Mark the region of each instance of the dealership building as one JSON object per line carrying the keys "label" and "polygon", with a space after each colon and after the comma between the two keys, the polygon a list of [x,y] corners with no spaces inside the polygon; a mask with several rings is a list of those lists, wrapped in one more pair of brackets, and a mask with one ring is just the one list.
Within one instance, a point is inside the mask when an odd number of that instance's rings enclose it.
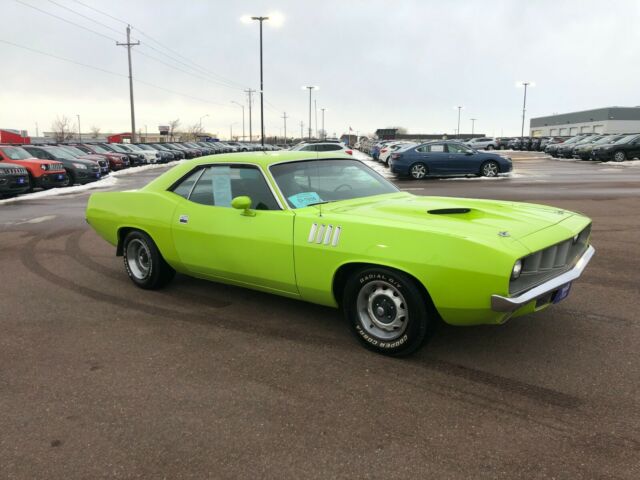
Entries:
{"label": "dealership building", "polygon": [[640,133],[640,107],[608,107],[596,109],[534,118],[530,119],[530,135],[535,137],[544,136],[568,136],[586,133]]}

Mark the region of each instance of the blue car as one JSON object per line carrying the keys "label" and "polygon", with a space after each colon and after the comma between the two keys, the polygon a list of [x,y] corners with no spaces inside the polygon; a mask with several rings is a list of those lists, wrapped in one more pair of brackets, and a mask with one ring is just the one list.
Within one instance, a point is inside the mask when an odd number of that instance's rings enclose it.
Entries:
{"label": "blue car", "polygon": [[399,176],[408,176],[414,179],[420,179],[431,176],[472,175],[494,177],[501,173],[506,173],[512,171],[512,162],[510,158],[506,158],[497,154],[477,151],[459,142],[443,141],[435,141],[416,146],[407,147],[392,154],[389,160],[390,171]]}

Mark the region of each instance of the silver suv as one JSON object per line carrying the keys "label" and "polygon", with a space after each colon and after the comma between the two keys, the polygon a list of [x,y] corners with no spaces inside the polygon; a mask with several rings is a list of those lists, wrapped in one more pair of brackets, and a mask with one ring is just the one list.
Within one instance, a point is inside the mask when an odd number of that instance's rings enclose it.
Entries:
{"label": "silver suv", "polygon": [[493,150],[497,148],[497,142],[495,138],[491,137],[482,137],[480,138],[474,138],[465,143],[465,144],[474,149],[479,150]]}

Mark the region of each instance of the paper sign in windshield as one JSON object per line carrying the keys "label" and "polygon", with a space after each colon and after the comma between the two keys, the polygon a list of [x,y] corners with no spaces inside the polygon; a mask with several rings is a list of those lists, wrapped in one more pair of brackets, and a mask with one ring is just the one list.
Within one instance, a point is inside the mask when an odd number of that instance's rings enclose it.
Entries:
{"label": "paper sign in windshield", "polygon": [[213,177],[212,179],[213,187],[214,205],[224,207],[231,207],[232,195],[231,186],[230,167],[228,166],[213,167]]}
{"label": "paper sign in windshield", "polygon": [[295,195],[289,196],[288,199],[295,208],[302,208],[314,203],[323,202],[319,195],[315,192],[303,192]]}

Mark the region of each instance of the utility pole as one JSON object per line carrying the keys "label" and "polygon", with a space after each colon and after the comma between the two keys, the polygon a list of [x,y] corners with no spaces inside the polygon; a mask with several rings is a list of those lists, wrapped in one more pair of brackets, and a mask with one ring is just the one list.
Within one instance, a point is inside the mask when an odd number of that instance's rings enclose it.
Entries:
{"label": "utility pole", "polygon": [[318,117],[317,112],[318,114],[317,105],[317,99],[314,99],[314,107],[315,125],[315,132],[316,138],[320,139],[319,138],[318,133]]}
{"label": "utility pole", "polygon": [[472,130],[471,132],[473,136],[474,133],[474,127],[475,121],[478,119],[472,118],[470,119],[472,123]]}
{"label": "utility pole", "polygon": [[139,41],[132,43],[130,37],[131,28],[130,25],[127,25],[126,31],[127,39],[126,43],[115,42],[117,46],[126,46],[128,54],[129,79],[130,93],[131,124],[131,143],[135,143],[135,119],[134,100],[133,87],[132,70],[131,51],[131,47],[141,44]]}
{"label": "utility pole", "polygon": [[249,142],[252,142],[253,139],[252,134],[252,94],[256,91],[252,89],[248,89],[244,91],[248,94],[249,112],[249,138],[250,136]]}
{"label": "utility pole", "polygon": [[284,122],[284,142],[285,146],[287,145],[287,141],[286,126],[286,121],[288,117],[285,111],[283,115],[281,118],[283,118]]}
{"label": "utility pole", "polygon": [[77,114],[78,124],[79,141],[82,142],[81,131],[80,116],[81,115]]}
{"label": "utility pole", "polygon": [[323,140],[327,139],[326,138],[325,123],[325,112],[326,108],[321,108],[322,116],[322,132]]}
{"label": "utility pole", "polygon": [[303,137],[304,127],[304,123],[302,120],[300,123],[301,132],[300,139],[303,140],[304,136]]}
{"label": "utility pole", "polygon": [[36,137],[39,137],[39,131],[38,122],[35,122],[36,130]]}
{"label": "utility pole", "polygon": [[261,145],[264,146],[264,138],[265,134],[264,123],[264,103],[263,96],[264,92],[263,77],[263,22],[270,19],[268,16],[254,16],[250,18],[259,22],[260,49],[260,98],[261,106]]}
{"label": "utility pole", "polygon": [[462,106],[458,106],[456,107],[458,110],[458,126],[456,136],[456,138],[459,138],[460,134],[460,119]]}
{"label": "utility pole", "polygon": [[309,93],[309,113],[308,134],[308,140],[311,141],[312,137],[312,92],[314,89],[318,89],[318,87],[316,86],[303,86],[302,89],[308,89]]}
{"label": "utility pole", "polygon": [[531,82],[521,82],[524,87],[524,92],[523,107],[522,118],[521,139],[521,146],[523,142],[524,130],[525,119],[526,105],[527,89]]}

